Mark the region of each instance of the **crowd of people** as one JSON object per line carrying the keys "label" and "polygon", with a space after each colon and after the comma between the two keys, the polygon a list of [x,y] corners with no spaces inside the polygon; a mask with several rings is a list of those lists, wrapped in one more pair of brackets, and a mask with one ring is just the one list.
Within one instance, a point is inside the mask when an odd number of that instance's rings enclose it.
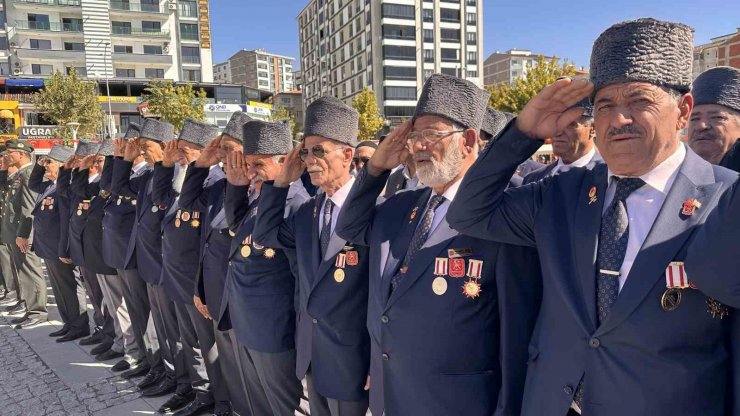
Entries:
{"label": "crowd of people", "polygon": [[[81,140],[75,149],[59,145],[35,161],[30,145],[12,139],[5,144],[0,170],[2,209],[0,262],[8,306],[18,330],[46,320],[46,285],[41,265],[43,259],[64,326],[50,336],[91,346],[97,361],[117,360],[112,369],[137,380],[142,396],[171,395],[158,411],[177,414],[361,416],[367,413],[392,416],[511,415],[740,415],[740,328],[737,241],[740,210],[737,181],[740,159],[740,69],[714,67],[692,81],[693,29],[681,24],[646,18],[615,24],[594,41],[589,79],[561,78],[538,93],[516,117],[488,107],[489,94],[469,81],[442,74],[431,75],[421,92],[414,116],[377,142],[357,142],[359,114],[340,100],[326,95],[307,106],[303,141],[294,145],[288,123],[253,120],[237,111],[220,135],[216,127],[188,119],[177,134],[171,124],[152,118],[130,127],[123,138],[98,142]],[[530,158],[550,138],[557,161],[544,167]]]}

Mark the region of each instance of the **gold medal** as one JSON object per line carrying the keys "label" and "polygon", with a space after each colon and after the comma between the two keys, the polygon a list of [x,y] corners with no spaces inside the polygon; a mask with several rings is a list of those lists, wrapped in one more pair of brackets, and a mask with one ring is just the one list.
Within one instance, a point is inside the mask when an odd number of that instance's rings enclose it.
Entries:
{"label": "gold medal", "polygon": [[708,308],[707,310],[713,318],[717,318],[722,319],[730,314],[729,308],[720,302],[712,298],[707,298],[706,302]]}
{"label": "gold medal", "polygon": [[199,220],[195,219],[191,221],[191,225],[193,228],[197,228],[200,224]]}
{"label": "gold medal", "polygon": [[334,278],[337,283],[342,283],[345,279],[345,273],[343,269],[336,269],[334,273]]}
{"label": "gold medal", "polygon": [[443,277],[438,277],[433,280],[432,288],[434,293],[439,296],[444,295],[446,292],[448,287],[447,280]]}
{"label": "gold medal", "polygon": [[175,224],[176,228],[179,228],[181,224],[181,220],[179,218],[175,220]]}
{"label": "gold medal", "polygon": [[243,245],[241,249],[241,255],[246,258],[247,257],[249,257],[251,253],[251,249],[250,246],[246,245]]}
{"label": "gold medal", "polygon": [[661,298],[661,305],[664,310],[668,312],[671,312],[677,309],[681,302],[682,298],[682,293],[679,289],[673,288],[668,288],[664,293]]}
{"label": "gold medal", "polygon": [[229,232],[229,236],[234,237],[236,236],[236,233],[232,230],[230,228]]}
{"label": "gold medal", "polygon": [[137,199],[132,199],[131,201],[131,205],[134,206],[136,206],[137,201],[135,200]]}
{"label": "gold medal", "polygon": [[274,249],[270,248],[269,248],[264,251],[264,257],[268,259],[273,259],[276,253]]}
{"label": "gold medal", "polygon": [[78,209],[76,213],[77,213],[78,216],[81,216],[82,214],[82,210],[80,209]]}
{"label": "gold medal", "polygon": [[181,217],[183,221],[187,221],[186,222],[190,220],[191,216],[189,212],[182,212],[182,213]]}
{"label": "gold medal", "polygon": [[479,297],[481,292],[480,284],[476,280],[472,279],[468,281],[463,285],[463,292],[467,298],[473,299]]}

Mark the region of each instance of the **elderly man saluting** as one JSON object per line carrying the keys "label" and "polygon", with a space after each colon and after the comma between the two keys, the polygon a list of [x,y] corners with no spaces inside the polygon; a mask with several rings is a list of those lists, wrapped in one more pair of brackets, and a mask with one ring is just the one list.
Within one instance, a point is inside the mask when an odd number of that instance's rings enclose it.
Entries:
{"label": "elderly man saluting", "polygon": [[[679,133],[687,124],[694,102],[690,94],[693,30],[685,25],[646,18],[617,24],[603,32],[594,44],[591,61],[591,81],[562,79],[542,90],[484,153],[467,174],[447,215],[452,227],[466,234],[491,240],[537,246],[543,270],[543,303],[532,339],[522,415],[556,415],[577,414],[606,416],[629,415],[725,415],[730,396],[728,388],[731,355],[726,342],[730,329],[726,306],[716,300],[721,284],[705,285],[706,281],[720,282],[722,275],[699,277],[685,274],[683,262],[689,237],[715,207],[719,194],[737,178],[735,173],[707,163],[680,142]],[[589,94],[593,94],[596,143],[606,164],[573,169],[522,187],[506,190],[506,183],[517,165],[537,150],[544,140],[582,116],[582,108],[568,108]]]}

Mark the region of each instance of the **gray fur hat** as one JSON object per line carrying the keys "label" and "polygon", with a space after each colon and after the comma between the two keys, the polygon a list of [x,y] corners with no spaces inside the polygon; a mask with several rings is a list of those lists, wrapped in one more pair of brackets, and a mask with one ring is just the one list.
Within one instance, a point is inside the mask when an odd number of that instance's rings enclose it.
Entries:
{"label": "gray fur hat", "polygon": [[179,135],[178,139],[200,146],[205,147],[214,139],[218,136],[218,127],[204,123],[191,119],[186,119]]}
{"label": "gray fur hat", "polygon": [[115,145],[114,144],[113,140],[110,138],[106,138],[101,142],[100,146],[97,151],[97,154],[104,156],[109,156],[113,155]]}
{"label": "gray fur hat", "polygon": [[90,155],[97,154],[100,144],[101,143],[87,140],[79,140],[77,146],[75,153],[76,156],[85,157]]}
{"label": "gray fur hat", "polygon": [[253,119],[241,111],[238,111],[233,113],[229,121],[221,134],[231,137],[240,142],[244,144],[244,139],[243,135],[244,131],[244,125]]}
{"label": "gray fur hat", "polygon": [[432,115],[444,117],[466,128],[480,129],[486,114],[490,93],[480,88],[471,82],[454,76],[442,74],[434,74],[425,83],[416,107],[414,119],[424,115]]}
{"label": "gray fur hat", "polygon": [[244,127],[244,155],[284,155],[291,151],[293,147],[292,145],[290,123],[285,121],[269,122],[254,120],[247,123]]}
{"label": "gray fur hat", "polygon": [[489,107],[486,111],[486,115],[480,129],[482,138],[485,140],[489,140],[492,138],[497,136],[515,116],[510,113],[497,110]]}
{"label": "gray fur hat", "polygon": [[353,108],[347,105],[343,101],[331,96],[324,96],[312,102],[306,109],[304,127],[304,138],[310,136],[318,136],[322,137],[349,145],[353,147],[357,145],[357,139],[359,127],[359,113]]}
{"label": "gray fur hat", "polygon": [[163,143],[171,141],[174,139],[174,127],[172,124],[152,118],[147,118],[141,128],[139,138],[147,139]]}
{"label": "gray fur hat", "polygon": [[69,158],[75,154],[75,150],[71,147],[59,144],[55,144],[46,156],[51,159],[55,160],[62,163],[66,162]]}
{"label": "gray fur hat", "polygon": [[740,112],[740,70],[732,67],[721,66],[710,69],[700,74],[694,81],[692,91],[695,105],[712,104],[720,105],[734,110]]}
{"label": "gray fur hat", "polygon": [[140,133],[141,127],[141,126],[136,123],[129,123],[127,130],[123,138],[127,139],[138,138]]}
{"label": "gray fur hat", "polygon": [[657,20],[649,17],[615,24],[605,31],[594,41],[590,64],[590,78],[594,86],[594,94],[603,87],[614,84],[628,82],[645,82],[673,89],[686,94],[691,88],[694,39],[694,30],[685,24]]}

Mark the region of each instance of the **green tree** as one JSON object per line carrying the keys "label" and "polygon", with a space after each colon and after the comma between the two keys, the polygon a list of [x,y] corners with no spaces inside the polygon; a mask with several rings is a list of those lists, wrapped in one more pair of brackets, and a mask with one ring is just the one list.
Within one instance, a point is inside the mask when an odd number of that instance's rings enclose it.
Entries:
{"label": "green tree", "polygon": [[182,127],[186,118],[189,118],[200,121],[205,120],[205,113],[204,106],[207,102],[206,97],[206,92],[202,89],[195,91],[191,84],[187,84],[176,86],[171,81],[155,81],[147,86],[145,90],[144,99],[148,104],[151,112],[159,116],[161,120],[171,123],[178,132]]}
{"label": "green tree", "polygon": [[575,66],[566,61],[561,64],[557,58],[546,60],[541,54],[537,59],[537,64],[533,66],[528,67],[525,77],[516,79],[511,85],[505,84],[492,85],[487,87],[491,94],[489,105],[494,108],[503,111],[517,113],[522,110],[529,100],[544,88],[562,76],[571,76],[575,75]]}
{"label": "green tree", "polygon": [[33,103],[38,111],[44,113],[44,116],[59,126],[59,135],[65,141],[70,141],[72,137],[72,129],[66,125],[71,122],[80,123],[77,134],[78,138],[89,138],[94,136],[99,130],[104,115],[99,102],[96,83],[82,79],[75,70],[71,70],[68,76],[57,71],[45,82],[44,89],[34,94]]}
{"label": "green tree", "polygon": [[295,138],[297,132],[296,127],[295,116],[285,107],[280,107],[273,111],[272,117],[273,121],[288,120],[290,124],[291,133],[291,137]]}
{"label": "green tree", "polygon": [[379,114],[376,96],[373,90],[366,87],[352,100],[352,107],[356,109],[359,113],[359,133],[358,140],[362,141],[375,139],[375,135],[384,125],[384,118]]}

